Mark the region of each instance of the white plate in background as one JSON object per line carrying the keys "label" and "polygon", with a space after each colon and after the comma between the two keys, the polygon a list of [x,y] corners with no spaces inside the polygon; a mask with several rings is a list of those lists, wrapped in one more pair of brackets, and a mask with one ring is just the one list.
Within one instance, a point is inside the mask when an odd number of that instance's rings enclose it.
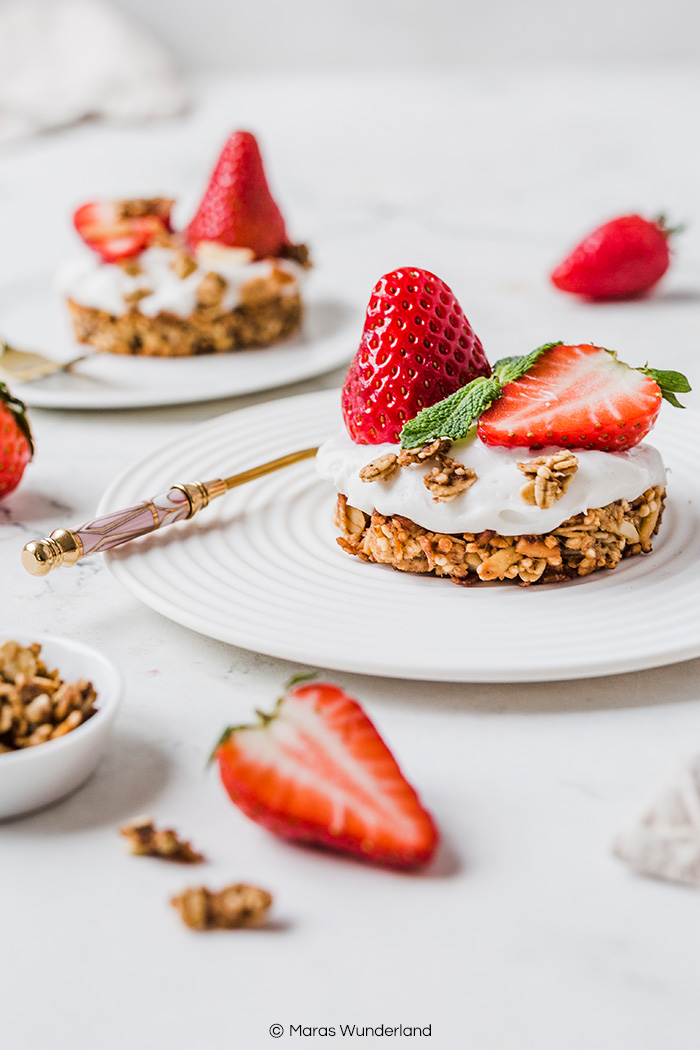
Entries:
{"label": "white plate in background", "polygon": [[[154,358],[104,353],[70,371],[25,384],[3,376],[15,395],[32,407],[56,409],[118,409],[192,403],[259,392],[318,376],[350,361],[356,351],[362,331],[363,312],[338,297],[331,288],[324,288],[317,275],[311,274],[304,292],[306,311],[301,332],[269,348],[183,358]],[[73,339],[66,307],[50,278],[34,279],[0,287],[0,338],[21,350],[37,351],[62,362],[90,350]]]}

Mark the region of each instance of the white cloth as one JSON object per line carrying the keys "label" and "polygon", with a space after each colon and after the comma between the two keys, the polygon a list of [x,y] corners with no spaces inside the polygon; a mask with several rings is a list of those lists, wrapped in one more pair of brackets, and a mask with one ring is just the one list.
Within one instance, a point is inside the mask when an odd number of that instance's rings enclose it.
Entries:
{"label": "white cloth", "polygon": [[175,115],[186,105],[186,92],[182,78],[167,51],[123,13],[99,0],[14,0],[0,6],[0,141],[22,137],[70,124],[92,116],[124,121],[137,121]]}
{"label": "white cloth", "polygon": [[700,755],[676,770],[672,778],[659,792],[646,812],[626,831],[617,838],[613,845],[614,853],[641,874],[700,888]]}

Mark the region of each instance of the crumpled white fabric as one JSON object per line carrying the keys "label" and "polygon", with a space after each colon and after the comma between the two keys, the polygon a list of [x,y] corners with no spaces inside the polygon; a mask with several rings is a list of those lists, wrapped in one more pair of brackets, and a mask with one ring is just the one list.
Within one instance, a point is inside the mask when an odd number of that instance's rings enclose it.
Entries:
{"label": "crumpled white fabric", "polygon": [[31,135],[94,116],[121,121],[138,121],[174,115],[182,111],[187,101],[184,81],[167,51],[124,13],[98,0],[14,0],[0,5],[0,142]]}
{"label": "crumpled white fabric", "polygon": [[613,852],[640,874],[700,888],[700,755],[677,769],[671,779],[660,791],[647,810],[629,829],[617,837],[613,845]]}

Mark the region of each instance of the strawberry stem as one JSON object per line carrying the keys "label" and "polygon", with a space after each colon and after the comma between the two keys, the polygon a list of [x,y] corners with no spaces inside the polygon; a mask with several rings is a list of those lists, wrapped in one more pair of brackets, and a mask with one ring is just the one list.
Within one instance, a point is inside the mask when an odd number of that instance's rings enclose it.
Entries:
{"label": "strawberry stem", "polygon": [[[256,708],[255,713],[261,726],[264,727],[271,723],[277,717],[279,708],[283,701],[287,692],[294,686],[317,677],[317,672],[298,672],[291,676],[284,688],[284,693],[277,701],[272,711],[268,713]],[[218,751],[227,741],[232,734],[240,730],[254,727],[250,725],[227,726],[220,735],[208,757],[205,767],[207,769],[216,757]]]}
{"label": "strawberry stem", "polygon": [[668,226],[666,217],[663,213],[655,217],[654,222],[667,239],[680,233],[684,232],[687,228],[687,224],[683,223],[680,223],[674,226]]}
{"label": "strawberry stem", "polygon": [[311,680],[317,677],[318,672],[314,671],[308,671],[304,672],[297,672],[291,676],[285,685],[284,690],[285,693],[295,686],[303,682]]}
{"label": "strawberry stem", "polygon": [[[19,399],[12,395],[10,391],[4,382],[0,381],[0,402],[13,416],[17,425],[28,441],[31,455],[33,458],[35,450],[32,433],[26,413],[26,405]],[[0,353],[12,349],[8,344],[0,339]]]}
{"label": "strawberry stem", "polygon": [[255,713],[259,720],[262,727],[266,726],[274,720],[277,712],[277,708],[282,699],[281,697],[272,712],[268,713],[262,711],[256,708]]}
{"label": "strawberry stem", "polygon": [[205,770],[210,766],[216,757],[218,751],[223,744],[225,744],[231,734],[237,727],[230,726],[225,728],[218,738],[207,759],[205,766]]}
{"label": "strawberry stem", "polygon": [[668,370],[661,370],[650,368],[647,363],[642,367],[638,367],[638,371],[652,378],[660,388],[662,398],[677,408],[686,408],[676,397],[676,393],[689,393],[692,388],[686,376],[676,371]]}

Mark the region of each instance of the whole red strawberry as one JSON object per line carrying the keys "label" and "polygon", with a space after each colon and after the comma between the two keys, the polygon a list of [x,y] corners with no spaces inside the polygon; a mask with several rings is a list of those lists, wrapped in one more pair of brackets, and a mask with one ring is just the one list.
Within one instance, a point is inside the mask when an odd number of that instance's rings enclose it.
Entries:
{"label": "whole red strawberry", "polygon": [[200,241],[215,241],[231,247],[249,248],[260,258],[279,255],[288,242],[284,220],[269,190],[257,141],[250,132],[238,131],[229,138],[219,158],[204,196],[194,217],[185,231],[186,240],[193,249]]}
{"label": "whole red strawberry", "polygon": [[270,714],[259,713],[258,724],[231,728],[224,733],[215,750],[222,780],[231,799],[248,817],[284,838],[346,852],[365,860],[394,867],[413,868],[430,860],[438,841],[436,828],[377,731],[358,703],[333,684],[308,682],[290,687]]}
{"label": "whole red strawberry", "polygon": [[34,450],[31,432],[26,415],[26,406],[18,399],[13,397],[4,383],[0,382],[0,499],[12,492],[19,484],[27,464],[31,460]]}
{"label": "whole red strawberry", "polygon": [[406,267],[384,275],[375,286],[369,304],[360,345],[346,377],[342,392],[342,410],[349,434],[357,444],[377,444],[397,441],[405,423],[423,409],[441,400],[478,376],[489,376],[490,368],[481,345],[450,288],[431,272]]}
{"label": "whole red strawberry", "polygon": [[573,251],[552,273],[551,280],[557,288],[594,300],[630,298],[644,294],[658,282],[667,270],[670,262],[669,237],[674,231],[665,226],[663,217],[650,222],[636,214],[617,218],[601,226],[583,240]]}

